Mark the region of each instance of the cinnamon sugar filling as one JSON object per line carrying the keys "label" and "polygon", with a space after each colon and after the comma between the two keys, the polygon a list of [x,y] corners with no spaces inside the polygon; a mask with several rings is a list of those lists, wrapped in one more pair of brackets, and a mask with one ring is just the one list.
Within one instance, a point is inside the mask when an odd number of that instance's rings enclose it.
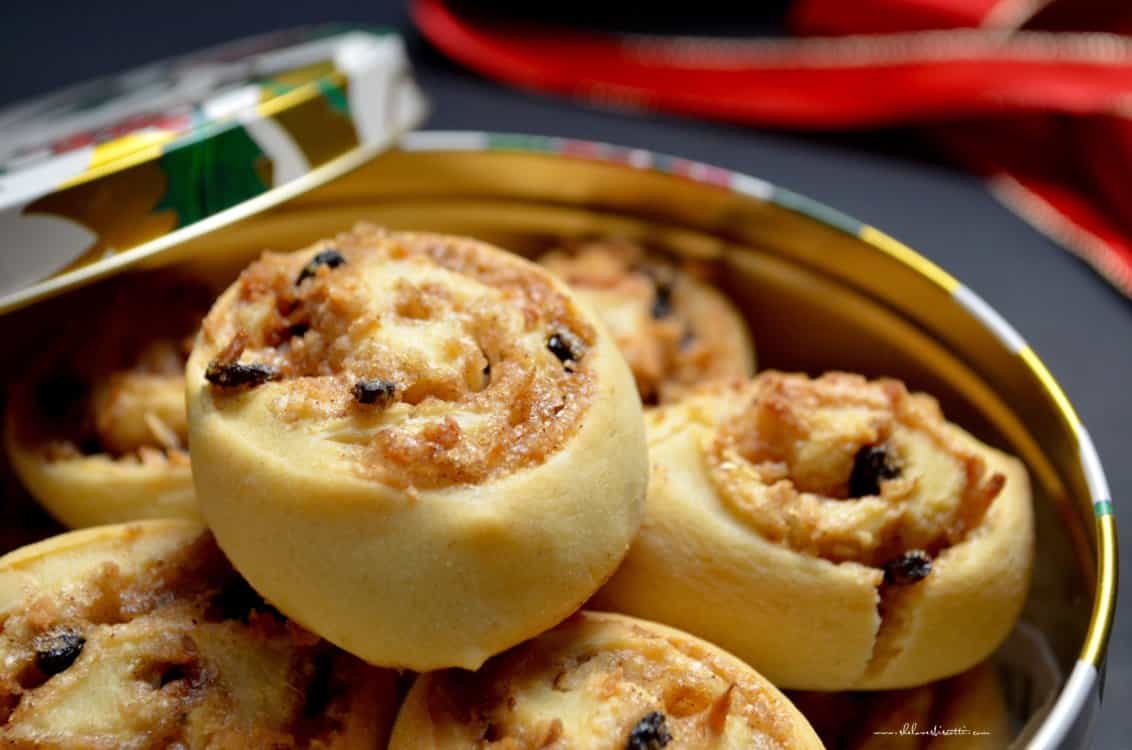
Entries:
{"label": "cinnamon sugar filling", "polygon": [[[218,353],[209,366],[212,396],[222,411],[227,397],[260,389],[270,394],[272,411],[284,426],[302,427],[338,444],[358,475],[393,486],[432,489],[458,484],[474,484],[543,462],[571,437],[591,401],[596,377],[589,364],[596,333],[575,308],[574,303],[538,269],[472,241],[440,236],[388,234],[363,226],[312,252],[282,255],[266,253],[241,274],[233,301],[215,308],[204,324],[205,341]],[[230,388],[216,381],[230,372],[238,382]],[[263,370],[261,382],[250,382],[249,367]]]}
{"label": "cinnamon sugar filling", "polygon": [[[27,603],[0,619],[0,741],[4,747],[128,747],[141,749],[204,745],[206,740],[252,747],[298,747],[296,738],[326,740],[343,729],[340,715],[360,664],[285,619],[256,595],[229,565],[207,532],[166,559],[156,559],[136,573],[127,574],[111,560],[87,570],[60,591],[29,593]],[[334,663],[337,674],[327,674],[323,662]]]}
{"label": "cinnamon sugar filling", "polygon": [[628,240],[607,238],[576,243],[543,255],[538,262],[561,277],[600,314],[633,372],[643,404],[652,405],[675,400],[687,389],[709,379],[736,375],[745,376],[747,371],[736,371],[729,363],[733,342],[727,329],[695,317],[690,297],[702,292],[694,287],[690,272]]}
{"label": "cinnamon sugar filling", "polygon": [[721,425],[705,453],[711,476],[723,500],[766,539],[835,562],[853,561],[885,569],[888,582],[903,584],[919,581],[930,572],[930,558],[963,540],[978,525],[1005,482],[1004,475],[990,471],[982,457],[947,425],[935,400],[923,394],[910,394],[898,380],[869,381],[857,375],[833,373],[812,380],[804,376],[765,372],[749,388],[744,405]]}
{"label": "cinnamon sugar filling", "polygon": [[661,747],[749,746],[735,740],[760,735],[763,743],[771,739],[785,744],[791,730],[777,700],[762,687],[697,644],[681,642],[634,625],[603,623],[582,626],[570,619],[559,628],[494,659],[476,673],[449,670],[435,675],[426,698],[430,715],[436,726],[461,725],[469,736],[483,741],[486,747],[531,748],[551,746],[555,740],[629,749]]}

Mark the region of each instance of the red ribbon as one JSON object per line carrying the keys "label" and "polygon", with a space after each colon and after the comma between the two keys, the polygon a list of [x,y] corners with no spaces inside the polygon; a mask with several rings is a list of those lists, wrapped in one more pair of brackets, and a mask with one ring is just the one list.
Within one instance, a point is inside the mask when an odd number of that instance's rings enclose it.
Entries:
{"label": "red ribbon", "polygon": [[824,33],[821,38],[733,40],[600,34],[483,21],[457,15],[443,0],[413,0],[412,13],[423,33],[448,56],[484,74],[520,87],[758,125],[811,129],[839,129],[912,124],[927,126],[952,157],[986,176],[995,195],[1043,232],[1082,257],[1132,297],[1132,189],[1127,178],[1132,166],[1132,37],[1096,30],[1132,31],[1132,11],[1102,0],[859,0],[798,0],[791,11],[791,27],[799,34]]}

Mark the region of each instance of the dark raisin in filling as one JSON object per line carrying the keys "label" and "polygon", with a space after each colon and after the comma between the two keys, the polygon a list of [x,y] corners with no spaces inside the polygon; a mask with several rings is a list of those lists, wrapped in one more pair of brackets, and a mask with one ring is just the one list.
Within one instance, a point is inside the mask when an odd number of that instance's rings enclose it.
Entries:
{"label": "dark raisin in filling", "polygon": [[396,385],[391,382],[379,379],[357,381],[353,387],[353,394],[356,401],[366,405],[386,405],[392,401],[396,394]]}
{"label": "dark raisin in filling", "polygon": [[655,296],[651,314],[654,319],[662,319],[671,315],[673,311],[672,302],[672,285],[664,281],[657,281],[655,284]]}
{"label": "dark raisin in filling", "polygon": [[49,379],[37,384],[34,389],[34,399],[39,412],[44,416],[53,420],[60,420],[73,415],[75,410],[86,396],[87,386],[78,376],[67,374],[53,376]]}
{"label": "dark raisin in filling", "polygon": [[683,352],[689,350],[696,342],[697,338],[695,332],[689,328],[684,331],[684,332],[679,343],[680,348]]}
{"label": "dark raisin in filling", "polygon": [[313,658],[313,666],[312,675],[307,687],[307,695],[303,711],[305,717],[311,719],[321,716],[330,705],[334,697],[334,676],[332,654],[328,651],[321,651]]}
{"label": "dark raisin in filling", "polygon": [[585,346],[579,338],[571,332],[563,330],[552,334],[547,341],[547,347],[561,362],[569,364],[579,361],[585,352]]}
{"label": "dark raisin in filling", "polygon": [[866,445],[859,449],[854,459],[854,463],[849,482],[849,497],[855,498],[880,494],[880,481],[895,478],[900,475],[900,470],[885,445],[873,446]]}
{"label": "dark raisin in filling", "polygon": [[346,259],[342,256],[340,252],[334,249],[329,249],[321,251],[317,254],[304,266],[295,282],[296,286],[300,285],[306,279],[312,277],[316,274],[318,267],[325,265],[330,268],[335,268],[345,263]]}
{"label": "dark raisin in filling", "polygon": [[246,624],[250,621],[253,612],[268,614],[281,622],[284,618],[273,606],[269,604],[242,578],[235,578],[224,586],[212,601],[209,614],[213,619],[221,621],[228,620],[237,620]]}
{"label": "dark raisin in filling", "polygon": [[916,583],[926,578],[932,569],[932,559],[924,550],[912,550],[884,564],[884,583],[891,585],[907,585]]}
{"label": "dark raisin in filling", "polygon": [[85,638],[77,633],[70,631],[61,631],[42,637],[37,645],[35,659],[38,669],[49,677],[58,674],[69,668],[79,657],[85,644]]}
{"label": "dark raisin in filling", "polygon": [[666,717],[662,712],[653,711],[644,716],[634,727],[629,734],[626,750],[658,750],[666,746],[673,739],[666,726]]}
{"label": "dark raisin in filling", "polygon": [[204,376],[208,382],[214,385],[225,388],[232,388],[255,387],[278,377],[278,373],[276,369],[268,365],[260,363],[243,364],[236,362],[224,364],[213,360],[209,365]]}

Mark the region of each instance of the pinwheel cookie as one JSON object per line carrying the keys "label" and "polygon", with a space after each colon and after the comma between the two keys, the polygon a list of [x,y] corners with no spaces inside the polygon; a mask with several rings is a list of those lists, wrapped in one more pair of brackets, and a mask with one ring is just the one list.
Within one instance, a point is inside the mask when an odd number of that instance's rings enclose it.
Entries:
{"label": "pinwheel cookie", "polygon": [[189,459],[184,398],[184,367],[196,328],[211,302],[210,294],[193,284],[165,281],[156,283],[120,285],[106,307],[59,338],[59,350],[47,353],[9,390],[6,437],[9,458],[21,481],[46,509],[68,527],[79,527],[159,517],[200,518],[194,497]]}
{"label": "pinwheel cookie", "polygon": [[573,243],[542,256],[538,261],[566,281],[584,303],[601,317],[632,369],[643,402],[648,405],[673,401],[690,387],[708,380],[726,377],[749,377],[754,373],[755,357],[747,326],[735,308],[719,291],[669,260],[627,239],[610,238]]}
{"label": "pinwheel cookie", "polygon": [[821,743],[800,712],[773,686],[743,662],[712,645],[670,628],[623,616],[582,611],[548,632],[490,661],[476,673],[450,669],[419,676],[397,716],[390,750],[454,750],[458,748],[584,748],[619,750],[763,749],[822,748]]}
{"label": "pinwheel cookie", "polygon": [[671,624],[715,642],[752,664],[780,687],[822,690],[897,688],[918,685],[961,672],[985,658],[1008,635],[1026,597],[1033,552],[1032,509],[1027,474],[1019,461],[987,446],[944,419],[934,398],[908,392],[900,382],[832,372],[818,379],[767,371],[750,382],[716,386],[646,416],[652,471],[643,529],[619,572],[597,597],[595,605]]}
{"label": "pinwheel cookie", "polygon": [[327,750],[373,750],[386,740],[396,706],[396,675],[367,665],[292,624],[262,602],[228,564],[206,531],[193,521],[161,520],[75,531],[20,549],[0,559],[0,746],[16,748],[102,748],[122,750],[221,748],[323,748]]}
{"label": "pinwheel cookie", "polygon": [[648,470],[641,409],[628,368],[599,322],[579,308],[566,286],[534,264],[474,240],[423,234],[390,234],[365,226],[296,254],[266,254],[248,268],[210,311],[189,362],[187,375],[193,472],[204,514],[233,563],[274,605],[313,631],[374,664],[422,670],[454,666],[477,668],[486,658],[547,629],[575,610],[614,572],[638,527]]}

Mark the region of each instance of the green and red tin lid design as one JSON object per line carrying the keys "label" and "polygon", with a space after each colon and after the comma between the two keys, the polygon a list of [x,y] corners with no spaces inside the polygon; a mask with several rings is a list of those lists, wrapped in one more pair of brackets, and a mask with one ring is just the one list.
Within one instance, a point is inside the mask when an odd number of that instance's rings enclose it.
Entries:
{"label": "green and red tin lid design", "polygon": [[207,220],[217,225],[250,200],[303,178],[349,153],[377,153],[425,117],[425,101],[412,81],[401,38],[387,31],[334,25],[293,29],[247,39],[136,69],[120,76],[94,81],[0,111],[0,307],[9,308],[44,284],[66,284],[67,277],[108,258],[118,260],[158,243],[173,244]]}
{"label": "green and red tin lid design", "polygon": [[1132,190],[1127,179],[1132,163],[1132,4],[1116,2],[1085,3],[1060,0],[799,0],[791,6],[790,27],[801,39],[717,39],[601,34],[560,27],[520,25],[470,12],[451,0],[413,0],[413,17],[425,36],[450,57],[486,75],[520,87],[749,124],[804,129],[850,129],[910,125],[922,128],[952,159],[985,176],[994,195],[1046,235],[1083,258],[1124,293],[1132,297]]}

